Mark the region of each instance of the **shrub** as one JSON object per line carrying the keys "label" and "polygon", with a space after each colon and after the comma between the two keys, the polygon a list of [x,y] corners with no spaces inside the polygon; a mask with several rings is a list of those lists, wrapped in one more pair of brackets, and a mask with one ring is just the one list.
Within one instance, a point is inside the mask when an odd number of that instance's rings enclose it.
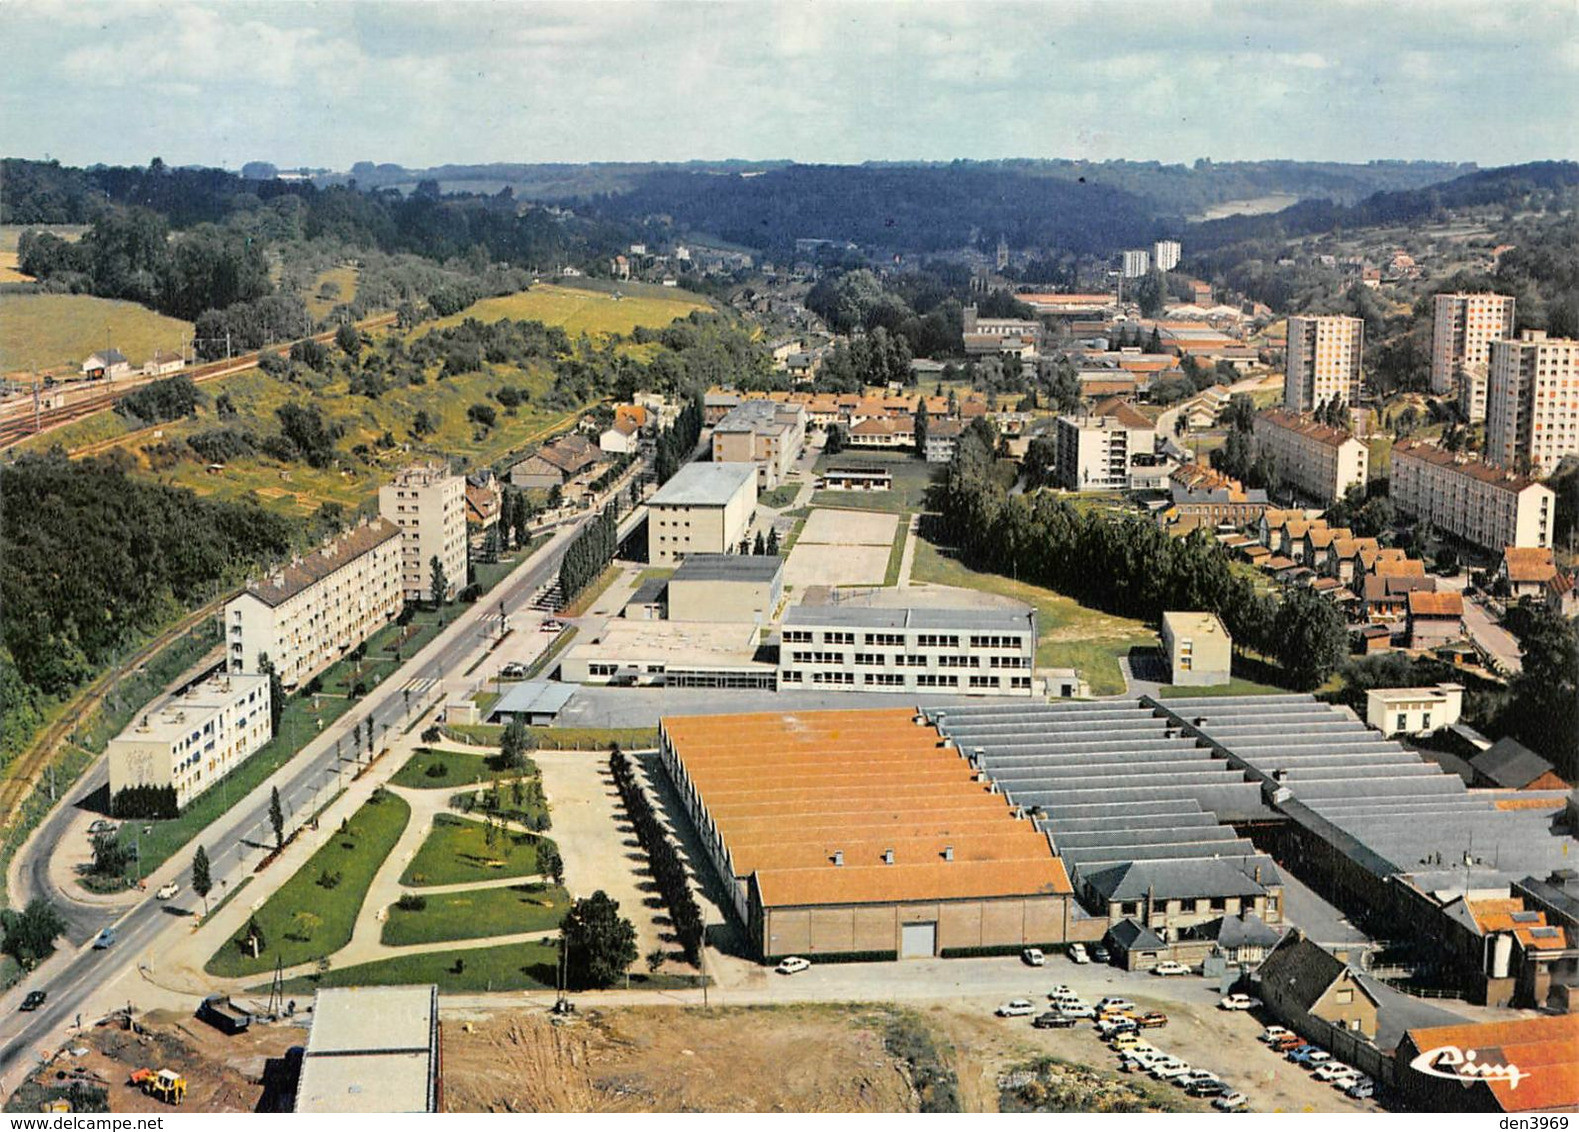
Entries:
{"label": "shrub", "polygon": [[429,765],[424,773],[427,777],[436,779],[445,777],[448,773],[448,768],[446,763],[442,762],[436,762]]}
{"label": "shrub", "polygon": [[414,912],[425,911],[427,903],[425,896],[411,893],[404,894],[397,900],[396,907],[403,911]]}

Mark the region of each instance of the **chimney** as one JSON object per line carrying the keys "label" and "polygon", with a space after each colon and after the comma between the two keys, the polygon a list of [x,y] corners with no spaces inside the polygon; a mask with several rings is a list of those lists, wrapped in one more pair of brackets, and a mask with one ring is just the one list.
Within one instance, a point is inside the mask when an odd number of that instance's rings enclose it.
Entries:
{"label": "chimney", "polygon": [[885,865],[893,865],[895,862],[895,853],[893,849],[889,848],[884,851],[883,857]]}
{"label": "chimney", "polygon": [[952,862],[954,858],[954,849],[952,845],[946,845],[943,850],[943,859],[948,862]]}
{"label": "chimney", "polygon": [[833,864],[837,867],[842,867],[844,864],[844,854],[842,848],[833,852]]}
{"label": "chimney", "polygon": [[1257,863],[1254,870],[1254,879],[1257,884],[1261,884],[1262,874],[1262,866],[1258,863]]}

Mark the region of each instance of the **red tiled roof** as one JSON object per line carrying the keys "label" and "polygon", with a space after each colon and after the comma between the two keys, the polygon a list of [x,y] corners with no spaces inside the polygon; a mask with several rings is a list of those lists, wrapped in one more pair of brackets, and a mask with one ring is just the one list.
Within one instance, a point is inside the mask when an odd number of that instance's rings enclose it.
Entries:
{"label": "red tiled roof", "polygon": [[1463,618],[1463,601],[1461,593],[1449,591],[1439,592],[1417,590],[1409,592],[1408,599],[1409,615],[1417,617],[1444,617]]}

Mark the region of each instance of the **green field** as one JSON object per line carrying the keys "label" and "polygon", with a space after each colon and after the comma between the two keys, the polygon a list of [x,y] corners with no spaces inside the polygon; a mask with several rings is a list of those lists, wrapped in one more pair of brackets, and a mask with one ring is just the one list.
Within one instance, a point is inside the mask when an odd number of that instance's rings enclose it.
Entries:
{"label": "green field", "polygon": [[[392,785],[412,789],[440,789],[491,783],[499,774],[488,765],[488,755],[420,749],[391,779]],[[430,774],[434,769],[442,769],[443,774]],[[505,778],[517,777],[512,774]]]}
{"label": "green field", "polygon": [[401,884],[408,886],[446,885],[516,876],[535,876],[539,873],[537,845],[542,838],[536,835],[500,830],[492,847],[488,846],[485,823],[439,813],[429,835],[402,875]]}
{"label": "green field", "polygon": [[331,954],[349,942],[358,915],[373,877],[401,836],[410,817],[410,807],[396,795],[382,791],[374,795],[340,830],[329,830],[324,844],[254,915],[267,944],[256,959],[244,953],[234,939],[226,941],[205,966],[208,973],[222,977],[236,977],[273,969],[277,960],[289,967]]}
{"label": "green field", "polygon": [[125,355],[136,369],[159,349],[180,350],[193,334],[190,323],[160,315],[136,303],[70,294],[0,294],[0,372],[28,369],[49,369],[77,373],[80,361],[94,351],[111,344]]}
{"label": "green field", "polygon": [[776,509],[781,509],[787,507],[794,501],[800,490],[800,485],[795,483],[785,483],[758,495],[758,502],[760,506]]}
{"label": "green field", "polygon": [[[610,750],[615,744],[626,750],[650,749],[657,746],[658,733],[656,728],[536,727],[530,727],[529,732],[539,750]],[[504,727],[496,725],[478,725],[450,724],[446,729],[470,741],[496,747],[501,739]]]}
{"label": "green field", "polygon": [[430,952],[381,960],[331,970],[320,976],[292,979],[285,984],[287,993],[307,994],[321,987],[436,984],[443,993],[550,989],[555,986],[559,950],[553,942],[546,942]]}
{"label": "green field", "polygon": [[424,897],[427,906],[419,911],[390,906],[382,933],[383,944],[398,946],[511,935],[557,928],[568,906],[568,896],[562,887],[533,883],[504,887],[484,888]]}
{"label": "green field", "polygon": [[68,241],[76,241],[89,229],[85,225],[5,225],[0,227],[0,283],[31,282],[31,277],[22,274],[18,269],[18,251],[20,236],[25,231],[49,232]]}
{"label": "green field", "polygon": [[1039,635],[1036,657],[1037,668],[1077,667],[1095,696],[1121,694],[1126,688],[1117,659],[1136,647],[1156,647],[1157,637],[1143,622],[1112,615],[1085,607],[1066,596],[1044,588],[994,574],[976,572],[938,551],[930,542],[917,537],[911,581],[936,583],[1000,594],[1037,608]]}
{"label": "green field", "polygon": [[832,466],[858,468],[882,468],[893,474],[893,488],[886,492],[820,491],[812,493],[811,507],[830,507],[902,514],[925,510],[926,494],[934,475],[941,471],[941,465],[931,465],[911,455],[877,455],[847,451],[831,456],[824,455],[817,460],[816,471],[821,472]]}
{"label": "green field", "polygon": [[625,283],[618,285],[624,297],[615,299],[610,292],[551,284],[539,284],[524,292],[482,300],[462,312],[433,324],[439,327],[455,325],[471,317],[488,324],[501,319],[530,320],[563,327],[568,335],[627,335],[638,326],[658,328],[698,310],[710,309],[703,299],[677,290]]}
{"label": "green field", "polygon": [[1159,692],[1159,698],[1219,697],[1275,694],[1285,694],[1290,690],[1240,677],[1234,677],[1226,684],[1203,687],[1164,685]]}
{"label": "green field", "polygon": [[[321,273],[303,298],[310,316],[316,322],[325,318],[337,304],[350,303],[355,298],[358,282],[358,269],[352,266],[339,266]],[[323,297],[325,285],[329,285],[333,297]]]}

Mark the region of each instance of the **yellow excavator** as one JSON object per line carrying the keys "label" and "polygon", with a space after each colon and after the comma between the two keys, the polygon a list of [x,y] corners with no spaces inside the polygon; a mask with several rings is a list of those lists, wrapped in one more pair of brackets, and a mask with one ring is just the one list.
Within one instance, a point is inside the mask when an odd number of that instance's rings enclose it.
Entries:
{"label": "yellow excavator", "polygon": [[131,1074],[130,1083],[141,1088],[148,1095],[157,1097],[171,1105],[179,1105],[183,1103],[187,1090],[187,1082],[183,1075],[167,1069],[156,1071],[142,1067]]}

